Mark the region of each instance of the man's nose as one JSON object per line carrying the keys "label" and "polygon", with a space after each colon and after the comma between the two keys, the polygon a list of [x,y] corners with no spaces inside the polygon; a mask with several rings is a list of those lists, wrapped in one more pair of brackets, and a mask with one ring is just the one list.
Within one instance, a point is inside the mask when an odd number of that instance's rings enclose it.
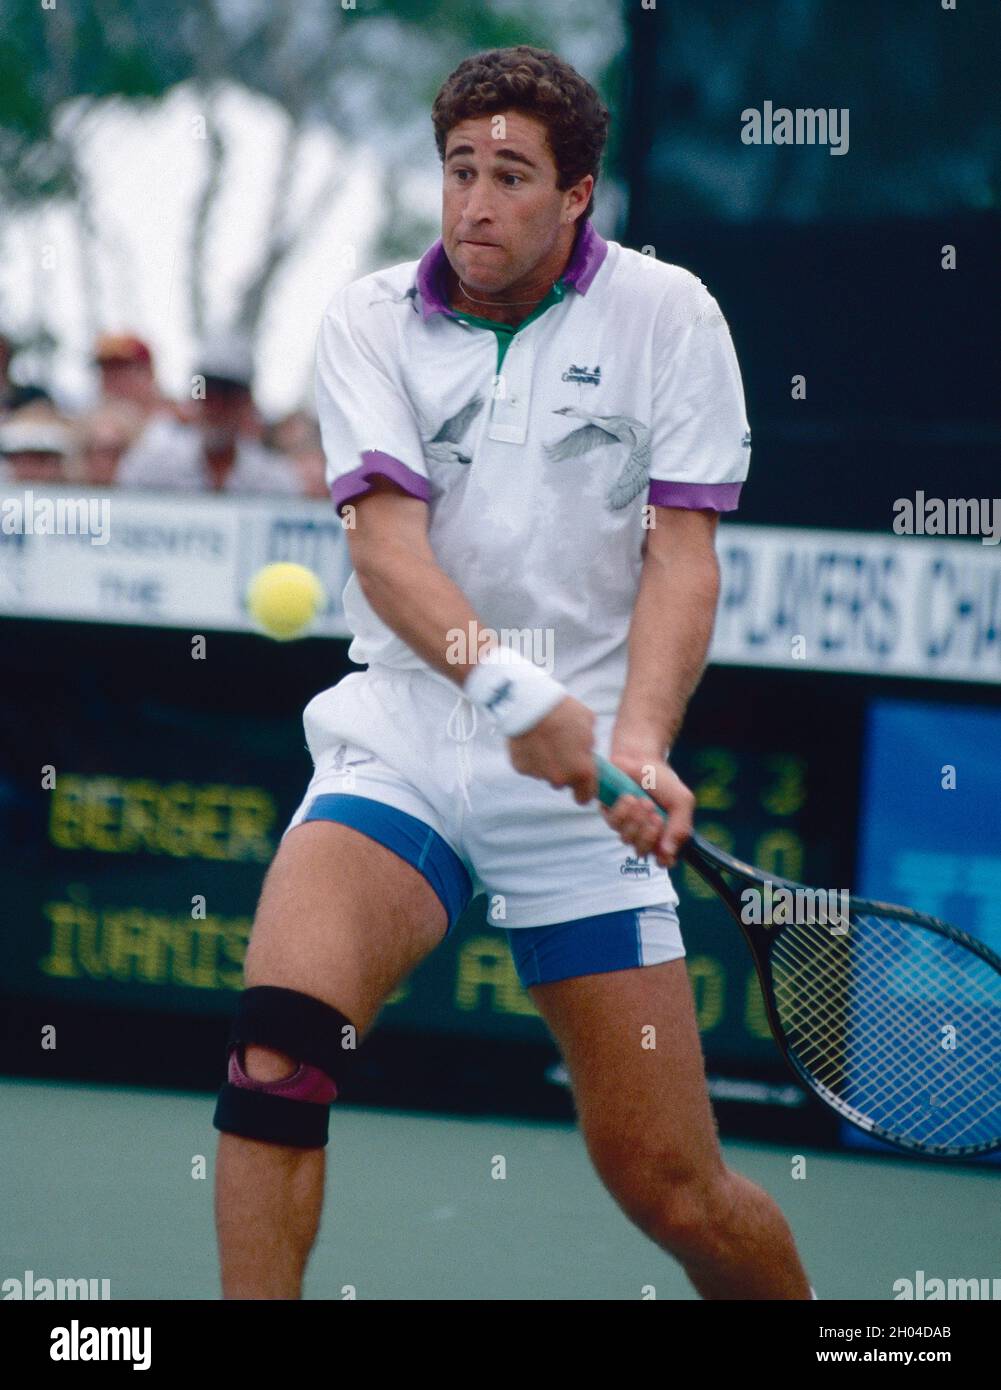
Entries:
{"label": "man's nose", "polygon": [[464,222],[472,228],[484,220],[493,220],[492,191],[480,180],[468,192],[463,206]]}

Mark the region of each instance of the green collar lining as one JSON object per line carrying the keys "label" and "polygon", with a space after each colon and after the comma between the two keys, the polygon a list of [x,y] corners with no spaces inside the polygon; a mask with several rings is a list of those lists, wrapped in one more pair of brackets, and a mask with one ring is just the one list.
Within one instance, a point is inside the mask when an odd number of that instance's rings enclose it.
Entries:
{"label": "green collar lining", "polygon": [[472,315],[459,311],[450,311],[453,317],[472,326],[490,329],[497,335],[498,353],[497,370],[499,374],[507,350],[515,333],[533,321],[549,308],[563,299],[565,295],[565,287],[562,280],[558,280],[548,294],[522,322],[516,325],[510,325]]}

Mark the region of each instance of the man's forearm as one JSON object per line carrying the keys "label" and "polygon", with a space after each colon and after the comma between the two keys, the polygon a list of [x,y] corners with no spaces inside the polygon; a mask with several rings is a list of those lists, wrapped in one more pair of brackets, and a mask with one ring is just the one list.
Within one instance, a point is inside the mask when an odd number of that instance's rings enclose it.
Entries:
{"label": "man's forearm", "polygon": [[[402,550],[397,554],[383,555],[378,565],[358,574],[358,581],[366,598],[377,615],[418,655],[435,669],[461,686],[477,658],[490,644],[485,640],[474,649],[468,642],[468,634],[484,631],[476,613],[463,592],[435,562]],[[453,640],[456,630],[467,635],[466,643],[459,644]]]}
{"label": "man's forearm", "polygon": [[714,552],[706,549],[695,557],[683,551],[669,559],[647,553],[629,630],[627,679],[613,734],[613,751],[631,749],[659,756],[673,744],[682,724],[687,704],[702,677],[711,638],[719,590],[719,570]]}

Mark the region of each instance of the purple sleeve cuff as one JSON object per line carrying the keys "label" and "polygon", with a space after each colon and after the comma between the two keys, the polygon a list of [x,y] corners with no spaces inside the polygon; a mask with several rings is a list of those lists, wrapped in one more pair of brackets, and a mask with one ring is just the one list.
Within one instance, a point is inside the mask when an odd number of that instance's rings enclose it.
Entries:
{"label": "purple sleeve cuff", "polygon": [[705,509],[723,512],[737,509],[743,482],[717,483],[693,483],[651,480],[647,499],[649,504],[682,509],[700,510]]}
{"label": "purple sleeve cuff", "polygon": [[425,502],[430,501],[431,491],[428,479],[410,469],[398,459],[379,451],[370,450],[362,454],[362,465],[337,479],[331,487],[331,496],[338,516],[345,502],[371,491],[371,480],[376,476],[383,476],[394,482],[410,495]]}

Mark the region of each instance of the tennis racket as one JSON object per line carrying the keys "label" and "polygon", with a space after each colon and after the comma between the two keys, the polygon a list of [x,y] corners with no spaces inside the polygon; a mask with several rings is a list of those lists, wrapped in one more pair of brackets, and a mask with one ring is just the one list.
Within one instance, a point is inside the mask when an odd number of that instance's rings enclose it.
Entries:
{"label": "tennis racket", "polygon": [[[1001,959],[981,942],[948,924],[905,907],[848,897],[847,910],[831,922],[792,920],[770,926],[750,921],[748,889],[774,902],[777,888],[783,900],[801,906],[792,917],[817,917],[805,905],[818,902],[817,890],[758,871],[693,833],[679,854],[716,892],[735,919],[752,954],[773,1036],[794,1072],[823,1102],[864,1132],[911,1153],[956,1159],[1001,1149]],[[611,808],[621,795],[648,796],[628,775],[598,756],[599,801]]]}

